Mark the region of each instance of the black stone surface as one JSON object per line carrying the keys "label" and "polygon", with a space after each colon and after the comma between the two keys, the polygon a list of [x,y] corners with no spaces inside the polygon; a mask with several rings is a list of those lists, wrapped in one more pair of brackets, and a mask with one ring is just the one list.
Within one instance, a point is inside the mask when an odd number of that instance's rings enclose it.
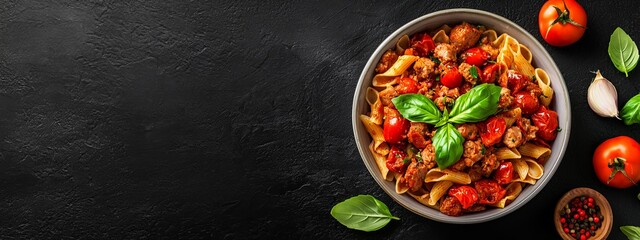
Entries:
{"label": "black stone surface", "polygon": [[[552,219],[555,202],[567,191],[575,187],[592,187],[606,196],[613,206],[614,224],[610,239],[626,239],[618,227],[626,225],[640,226],[640,188],[615,189],[604,186],[596,178],[590,162],[593,151],[601,141],[624,133],[640,140],[639,125],[626,126],[616,119],[597,117],[587,105],[586,89],[598,69],[618,87],[620,106],[640,91],[640,70],[632,71],[628,79],[614,68],[606,52],[610,34],[618,25],[640,42],[640,1],[592,1],[583,3],[589,16],[588,29],[580,42],[560,49],[543,43],[537,27],[537,14],[544,1],[240,1],[32,1],[6,0],[0,6],[0,239],[471,239],[558,239]],[[355,85],[364,65],[379,43],[389,34],[412,19],[437,10],[459,7],[474,8],[499,14],[522,26],[542,42],[562,71],[570,93],[573,122],[569,146],[557,173],[539,195],[512,214],[486,223],[467,225],[444,224],[423,218],[397,205],[380,189],[366,169],[356,149],[351,124],[351,106]],[[328,214],[333,205],[356,194],[371,194],[387,204],[393,214],[402,219],[370,234],[344,228]]]}

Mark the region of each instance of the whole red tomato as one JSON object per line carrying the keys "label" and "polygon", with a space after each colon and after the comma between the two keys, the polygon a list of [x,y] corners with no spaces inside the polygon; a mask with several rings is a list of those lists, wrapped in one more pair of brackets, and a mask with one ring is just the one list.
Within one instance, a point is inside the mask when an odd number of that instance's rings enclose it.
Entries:
{"label": "whole red tomato", "polygon": [[630,137],[622,136],[614,137],[606,140],[599,145],[595,150],[593,157],[593,165],[596,175],[601,182],[608,186],[616,188],[628,188],[635,185],[640,179],[640,144]]}
{"label": "whole red tomato", "polygon": [[407,136],[406,135],[410,127],[410,122],[406,119],[401,116],[398,112],[394,110],[389,110],[394,112],[386,115],[383,125],[383,136],[386,141],[392,144],[398,144],[402,142]]}
{"label": "whole red tomato", "polygon": [[506,130],[506,122],[504,118],[500,117],[493,116],[488,119],[478,124],[479,132],[481,139],[482,143],[486,146],[491,146],[501,141],[502,137]]}
{"label": "whole red tomato", "polygon": [[557,135],[559,128],[558,117],[557,112],[548,109],[544,106],[540,106],[537,112],[531,116],[533,123],[539,129],[536,133],[538,137],[544,140],[549,141],[554,141]]}
{"label": "whole red tomato", "polygon": [[511,162],[505,161],[501,163],[500,164],[498,168],[495,172],[493,177],[498,183],[499,184],[507,184],[511,182],[513,178],[514,172],[513,164]]}
{"label": "whole red tomato", "polygon": [[529,115],[534,113],[538,110],[539,106],[539,102],[537,97],[533,96],[530,92],[522,91],[514,93],[514,101],[516,105],[517,106],[521,109],[523,114]]}
{"label": "whole red tomato", "polygon": [[441,76],[440,80],[443,85],[449,88],[455,88],[460,86],[462,82],[463,78],[462,74],[458,71],[457,67],[452,67],[441,74]]}
{"label": "whole red tomato", "polygon": [[539,12],[538,21],[539,29],[543,39],[550,45],[560,47],[570,45],[578,41],[584,34],[587,24],[587,15],[584,9],[579,3],[574,0],[549,0],[544,3]]}
{"label": "whole red tomato", "polygon": [[463,185],[459,186],[455,186],[450,188],[448,192],[448,195],[456,198],[461,204],[463,209],[466,209],[470,207],[475,204],[478,200],[478,194],[476,190],[472,187],[470,186]]}

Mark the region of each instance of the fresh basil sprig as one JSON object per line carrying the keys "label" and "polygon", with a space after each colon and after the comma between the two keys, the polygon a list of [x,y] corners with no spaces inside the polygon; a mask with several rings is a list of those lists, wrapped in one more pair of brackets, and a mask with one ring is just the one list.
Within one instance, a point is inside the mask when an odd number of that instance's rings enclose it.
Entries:
{"label": "fresh basil sprig", "polygon": [[450,166],[459,160],[462,155],[464,140],[459,132],[453,125],[454,124],[483,121],[488,117],[496,113],[500,95],[501,87],[491,84],[482,84],[473,88],[469,91],[459,97],[455,102],[450,114],[445,107],[444,113],[441,113],[433,101],[421,94],[409,94],[401,95],[392,99],[393,104],[403,117],[413,122],[423,122],[431,124],[438,128],[432,139],[436,153],[436,161],[439,168],[443,169]]}
{"label": "fresh basil sprig", "polygon": [[640,94],[636,95],[626,102],[621,111],[621,117],[625,124],[627,125],[631,125],[635,123],[640,123]]}
{"label": "fresh basil sprig", "polygon": [[437,124],[440,119],[443,116],[435,104],[435,103],[423,95],[421,94],[406,94],[398,96],[392,99],[394,106],[399,110],[403,117],[411,121],[416,122],[423,122],[428,123],[433,125]]}
{"label": "fresh basil sprig", "polygon": [[634,226],[621,226],[620,229],[625,235],[629,240],[640,240],[640,227]]}
{"label": "fresh basil sprig", "polygon": [[635,43],[629,35],[623,30],[619,27],[617,27],[612,34],[610,38],[608,49],[608,53],[610,58],[614,65],[619,71],[624,72],[626,77],[628,77],[628,73],[635,68],[637,64],[640,57],[639,53],[638,48]]}
{"label": "fresh basil sprig", "polygon": [[436,159],[439,168],[443,169],[456,163],[461,157],[463,153],[463,145],[464,139],[460,133],[451,123],[448,123],[438,129],[433,137],[433,144],[435,149]]}
{"label": "fresh basil sprig", "polygon": [[335,205],[331,210],[331,215],[342,224],[347,227],[353,229],[369,232],[377,230],[383,227],[390,222],[391,219],[400,220],[399,218],[392,215],[386,205],[382,202],[370,195],[357,195]]}
{"label": "fresh basil sprig", "polygon": [[491,84],[482,84],[473,88],[468,92],[460,96],[455,102],[450,114],[449,122],[458,124],[460,123],[477,122],[485,120],[489,116],[494,115],[497,111],[498,102],[500,97],[501,87]]}

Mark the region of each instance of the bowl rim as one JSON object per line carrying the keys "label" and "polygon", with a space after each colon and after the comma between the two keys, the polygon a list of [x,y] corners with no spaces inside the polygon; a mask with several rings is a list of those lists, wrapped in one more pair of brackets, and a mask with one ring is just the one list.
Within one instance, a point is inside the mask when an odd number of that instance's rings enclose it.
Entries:
{"label": "bowl rim", "polygon": [[[352,127],[356,144],[361,158],[370,174],[381,188],[397,203],[414,213],[423,217],[440,222],[459,224],[472,224],[490,221],[506,215],[518,209],[534,198],[551,179],[563,158],[569,141],[571,126],[571,112],[570,99],[564,79],[554,60],[540,42],[527,31],[517,24],[508,19],[497,14],[482,10],[469,8],[453,8],[435,11],[416,18],[406,23],[390,34],[378,45],[364,66],[356,86],[352,106]],[[531,191],[529,196],[517,198],[514,202],[501,209],[483,211],[482,213],[472,214],[454,217],[445,215],[440,213],[436,214],[423,213],[403,202],[403,197],[392,189],[385,188],[386,181],[375,175],[380,174],[376,165],[367,160],[368,149],[360,145],[359,131],[363,131],[364,127],[360,126],[358,107],[362,99],[363,85],[366,81],[365,77],[373,64],[377,63],[380,53],[386,51],[385,46],[398,38],[400,34],[407,31],[415,25],[441,15],[453,13],[478,15],[482,17],[487,17],[495,20],[522,34],[532,42],[529,46],[530,50],[532,44],[539,50],[542,58],[549,59],[550,69],[544,69],[558,74],[556,83],[561,85],[558,89],[554,88],[554,91],[562,90],[564,97],[560,103],[566,108],[565,123],[560,125],[564,132],[561,140],[560,146],[562,146],[558,151],[557,159],[551,163],[547,162],[551,166],[545,166],[545,176],[533,185],[527,186],[526,191]],[[423,208],[435,211],[439,211],[425,206]]]}

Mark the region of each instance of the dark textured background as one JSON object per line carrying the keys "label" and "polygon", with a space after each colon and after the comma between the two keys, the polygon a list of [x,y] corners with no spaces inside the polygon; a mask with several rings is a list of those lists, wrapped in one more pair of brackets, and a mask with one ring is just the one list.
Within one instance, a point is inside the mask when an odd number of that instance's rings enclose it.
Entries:
{"label": "dark textured background", "polygon": [[[640,140],[640,127],[623,125],[621,121],[595,116],[586,103],[586,90],[597,68],[618,87],[620,105],[640,91],[640,70],[634,70],[628,79],[614,69],[606,52],[609,36],[618,25],[640,41],[640,1],[591,1],[584,5],[589,15],[588,29],[581,42],[559,49],[543,43],[562,71],[571,96],[573,122],[569,146],[556,175],[534,200],[508,216],[489,222],[470,225],[453,225],[430,221],[402,208],[383,192],[368,173],[356,149],[351,124],[351,105],[357,80],[371,53],[388,34],[412,19],[437,10],[458,7],[484,9],[511,19],[541,40],[537,27],[537,12],[544,1],[358,1],[308,1],[292,3],[277,1],[55,1],[7,0],[0,4],[0,239],[156,239],[458,239],[476,237],[487,239],[513,239],[512,231],[524,232],[524,239],[557,239],[552,220],[554,203],[570,188],[586,186],[597,189],[611,201],[615,217],[611,239],[625,239],[618,227],[625,225],[640,225],[640,202],[636,197],[639,187],[622,190],[609,188],[598,182],[591,167],[591,153],[602,140],[625,133]],[[388,204],[392,213],[402,219],[370,234],[344,228],[328,214],[333,205],[356,194],[371,194]]]}

